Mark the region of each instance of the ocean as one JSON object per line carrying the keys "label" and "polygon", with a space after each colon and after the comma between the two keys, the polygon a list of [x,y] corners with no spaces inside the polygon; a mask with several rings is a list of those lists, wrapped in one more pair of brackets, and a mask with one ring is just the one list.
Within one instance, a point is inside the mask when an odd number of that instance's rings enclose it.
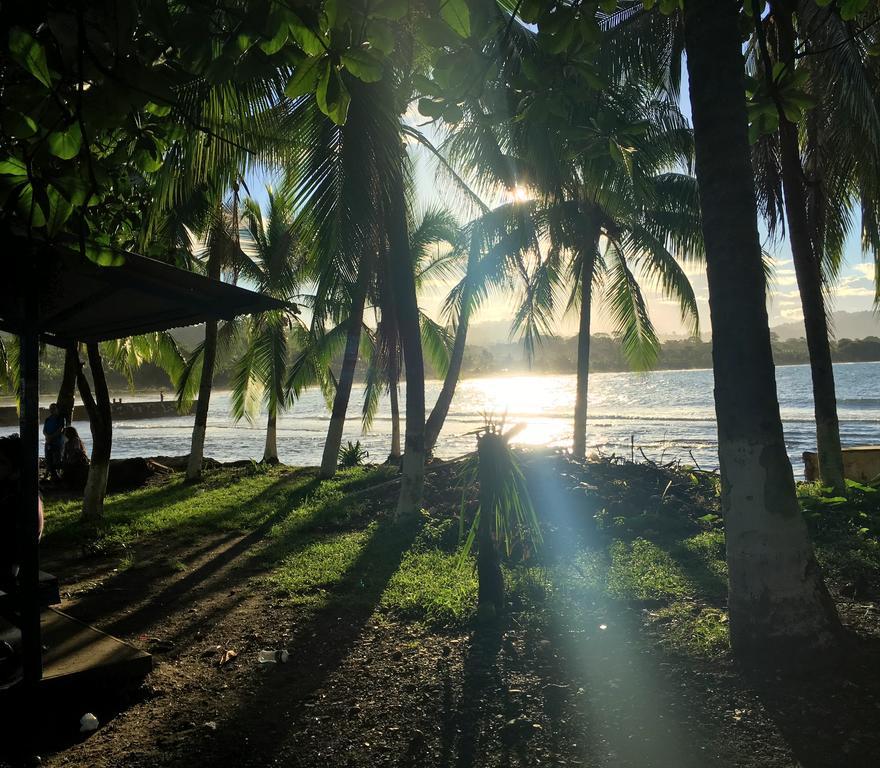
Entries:
{"label": "ocean", "polygon": [[[589,451],[606,456],[641,457],[641,451],[653,461],[665,462],[677,459],[709,469],[718,467],[711,370],[684,370],[643,373],[595,373],[590,378],[588,429]],[[435,454],[446,459],[471,451],[476,443],[473,433],[488,417],[512,425],[525,424],[515,443],[536,446],[565,446],[570,443],[575,384],[575,375],[519,375],[464,379],[459,385]],[[843,445],[880,444],[880,363],[844,363],[834,366]],[[278,419],[278,448],[281,461],[293,465],[320,464],[329,413],[320,391],[308,391]],[[788,366],[777,368],[777,383],[787,447],[797,476],[803,477],[802,452],[816,448],[809,370],[807,366]],[[179,455],[189,452],[192,416],[149,420],[115,421],[112,457]],[[235,422],[230,415],[230,392],[213,392],[204,454],[221,461],[262,457],[265,434],[265,419]],[[391,427],[388,401],[385,397],[369,432],[362,434],[360,417],[364,387],[354,385],[344,440],[359,441],[369,451],[370,461],[383,462],[389,453]],[[433,405],[442,382],[428,381],[426,387],[428,409]],[[157,393],[113,393],[125,400],[159,399]],[[74,423],[90,449],[88,423]]]}

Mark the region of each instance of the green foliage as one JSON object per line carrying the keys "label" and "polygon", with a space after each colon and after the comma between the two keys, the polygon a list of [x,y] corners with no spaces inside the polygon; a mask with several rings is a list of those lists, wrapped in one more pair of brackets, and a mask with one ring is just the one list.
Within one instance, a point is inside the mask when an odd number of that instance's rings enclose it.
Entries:
{"label": "green foliage", "polygon": [[338,463],[339,467],[344,469],[351,468],[363,465],[369,457],[369,452],[361,446],[360,440],[353,443],[349,440],[346,445],[341,447],[338,456]]}
{"label": "green foliage", "polygon": [[[541,527],[523,474],[509,441],[519,430],[514,428],[503,434],[500,426],[489,420],[478,436],[478,451],[465,461],[461,470],[462,506],[459,518],[460,565],[467,561],[479,530],[481,517],[489,515],[493,541],[508,559],[514,557],[519,561],[527,561],[531,555],[544,542]],[[480,503],[474,515],[469,530],[466,526],[465,501],[479,481]]]}
{"label": "green foliage", "polygon": [[411,551],[406,554],[382,596],[381,607],[401,617],[440,627],[460,627],[472,618],[476,609],[477,581],[473,568],[458,568],[458,555],[431,548],[421,551]]}

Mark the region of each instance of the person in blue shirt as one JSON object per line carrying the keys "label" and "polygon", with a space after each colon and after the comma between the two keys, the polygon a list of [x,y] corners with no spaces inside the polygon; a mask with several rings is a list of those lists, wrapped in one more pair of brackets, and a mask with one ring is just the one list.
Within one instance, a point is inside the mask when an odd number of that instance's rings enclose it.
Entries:
{"label": "person in blue shirt", "polygon": [[43,431],[45,439],[45,462],[48,478],[55,482],[59,480],[58,470],[60,469],[63,443],[63,433],[65,425],[65,418],[60,414],[56,403],[51,403],[49,410],[49,415],[44,422]]}

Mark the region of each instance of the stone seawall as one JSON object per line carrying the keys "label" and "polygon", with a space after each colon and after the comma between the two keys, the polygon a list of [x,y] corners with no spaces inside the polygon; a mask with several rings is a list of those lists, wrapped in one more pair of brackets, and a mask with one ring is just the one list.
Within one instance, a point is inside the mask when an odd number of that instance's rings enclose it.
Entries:
{"label": "stone seawall", "polygon": [[[124,402],[111,404],[111,412],[113,420],[132,420],[166,418],[189,415],[194,411],[195,403],[191,409],[181,413],[177,408],[174,400],[160,401]],[[16,426],[20,423],[17,409],[13,406],[0,407],[0,427]],[[78,405],[74,408],[73,421],[88,421],[88,415],[84,406]],[[48,415],[48,409],[41,408],[39,418],[41,424]]]}

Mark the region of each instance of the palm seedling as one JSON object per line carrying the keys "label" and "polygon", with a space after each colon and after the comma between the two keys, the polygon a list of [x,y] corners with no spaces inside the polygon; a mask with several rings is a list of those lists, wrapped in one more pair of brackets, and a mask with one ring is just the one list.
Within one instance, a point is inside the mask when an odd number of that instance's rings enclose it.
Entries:
{"label": "palm seedling", "polygon": [[505,591],[501,560],[502,552],[509,559],[516,550],[531,551],[542,544],[542,535],[539,521],[531,500],[525,478],[509,442],[520,431],[517,426],[503,433],[503,424],[499,425],[490,420],[477,433],[477,450],[465,465],[463,472],[465,494],[479,483],[479,502],[471,527],[465,531],[464,496],[460,518],[461,564],[465,562],[476,543],[476,566],[478,577],[478,615],[486,620],[500,615],[505,609]]}

